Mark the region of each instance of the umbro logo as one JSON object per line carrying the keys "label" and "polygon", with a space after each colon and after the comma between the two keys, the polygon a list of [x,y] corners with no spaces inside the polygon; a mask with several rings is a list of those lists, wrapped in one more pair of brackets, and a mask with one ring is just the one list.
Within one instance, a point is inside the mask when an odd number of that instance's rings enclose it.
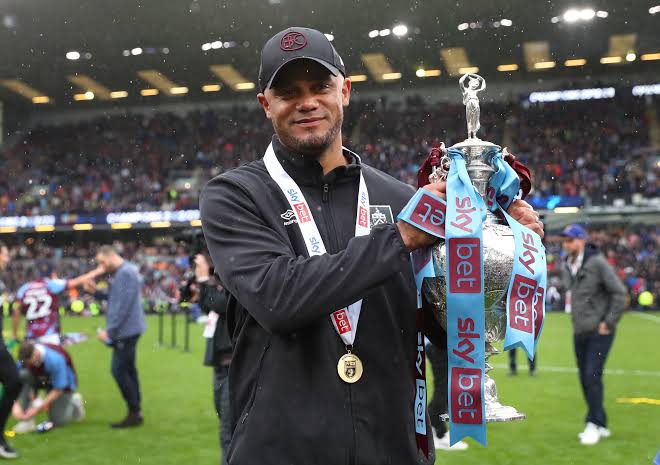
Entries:
{"label": "umbro logo", "polygon": [[291,209],[288,210],[279,216],[284,220],[284,225],[287,226],[296,223],[298,223],[297,218],[293,210]]}

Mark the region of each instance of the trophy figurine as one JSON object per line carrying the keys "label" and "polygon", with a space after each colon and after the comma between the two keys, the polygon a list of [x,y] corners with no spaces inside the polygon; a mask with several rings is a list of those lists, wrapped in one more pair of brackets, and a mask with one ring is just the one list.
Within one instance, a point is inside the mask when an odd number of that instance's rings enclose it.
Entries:
{"label": "trophy figurine", "polygon": [[[494,342],[502,340],[505,335],[507,320],[505,301],[510,278],[512,274],[515,248],[513,233],[505,221],[488,210],[483,226],[483,241],[485,330],[486,340],[485,354],[486,360],[484,383],[484,395],[486,422],[499,422],[523,419],[527,417],[515,408],[499,403],[495,381],[487,374],[493,367],[487,362],[490,356],[500,352],[493,346]],[[494,147],[501,149],[497,145],[477,138],[477,132],[480,126],[480,108],[477,93],[485,89],[486,85],[485,81],[481,76],[474,74],[465,74],[459,81],[466,110],[468,137],[465,141],[452,146],[463,151],[468,173],[474,186],[485,200],[489,180],[495,170],[491,165],[492,159],[486,159],[487,149]],[[432,248],[433,262],[436,278],[425,278],[423,285],[423,292],[427,300],[435,310],[434,314],[443,328],[447,328],[446,284],[445,280],[446,258],[445,240],[442,240]],[[429,178],[431,182],[446,180],[450,159],[444,156]]]}

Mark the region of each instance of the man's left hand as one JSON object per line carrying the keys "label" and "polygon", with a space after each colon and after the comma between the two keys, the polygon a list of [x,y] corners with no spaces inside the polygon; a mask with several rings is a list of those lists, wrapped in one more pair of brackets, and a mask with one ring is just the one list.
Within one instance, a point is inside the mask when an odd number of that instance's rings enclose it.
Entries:
{"label": "man's left hand", "polygon": [[33,418],[39,413],[40,409],[34,407],[30,407],[24,414],[23,419],[21,420],[25,421],[29,420]]}
{"label": "man's left hand", "polygon": [[600,322],[598,329],[598,333],[603,336],[610,335],[612,332],[607,323],[603,321],[604,322]]}
{"label": "man's left hand", "polygon": [[109,338],[106,330],[99,330],[97,333],[97,339],[98,339],[104,343],[107,343],[109,340]]}
{"label": "man's left hand", "polygon": [[532,206],[525,201],[520,199],[516,199],[511,204],[507,210],[508,214],[522,225],[530,229],[536,233],[542,238],[544,237],[544,226],[539,218],[539,214],[534,210]]}

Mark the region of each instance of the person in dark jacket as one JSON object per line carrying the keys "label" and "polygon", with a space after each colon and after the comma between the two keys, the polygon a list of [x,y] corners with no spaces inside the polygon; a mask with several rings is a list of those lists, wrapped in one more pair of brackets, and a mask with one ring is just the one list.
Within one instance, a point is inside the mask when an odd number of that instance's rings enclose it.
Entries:
{"label": "person in dark jacket", "polygon": [[[8,443],[3,433],[14,403],[19,394],[21,386],[19,375],[15,362],[7,348],[2,333],[3,318],[0,317],[0,382],[3,388],[2,397],[0,401],[0,457],[7,459],[17,458],[18,454]],[[9,250],[5,243],[0,241],[0,271],[4,271],[10,260],[10,255]],[[0,308],[2,307],[7,290],[5,285],[0,276]]]}
{"label": "person in dark jacket", "polygon": [[[229,465],[271,464],[340,465],[433,464],[433,452],[426,456],[419,449],[434,447],[427,414],[426,433],[416,438],[414,404],[416,385],[413,373],[423,336],[416,326],[416,293],[409,252],[435,243],[434,238],[406,223],[395,223],[394,218],[414,194],[411,187],[363,163],[357,155],[342,146],[341,124],[352,88],[341,59],[328,39],[319,31],[298,27],[279,32],[266,43],[262,52],[258,99],[276,132],[264,158],[217,176],[203,190],[200,201],[202,224],[209,251],[223,286],[229,291],[228,320],[234,348],[229,380],[234,426],[228,457]],[[531,224],[542,233],[536,214],[522,201],[509,210],[525,224]],[[441,344],[432,314],[426,314],[423,331],[431,341]],[[436,195],[446,197],[444,182],[425,187]]]}
{"label": "person in dark jacket", "polygon": [[98,331],[97,338],[112,347],[113,352],[112,356],[111,369],[112,374],[128,407],[128,413],[123,420],[111,424],[111,428],[122,428],[140,426],[144,421],[141,409],[141,394],[136,362],[136,349],[139,338],[146,330],[146,325],[141,295],[142,281],[137,266],[123,259],[112,246],[101,246],[96,255],[96,260],[101,271],[113,275],[107,296],[96,291],[96,296],[107,300],[106,318],[107,322],[106,329]]}
{"label": "person in dark jacket", "polygon": [[574,334],[574,344],[581,385],[588,409],[585,421],[585,430],[578,435],[583,445],[595,445],[601,438],[609,437],[611,433],[607,427],[607,418],[603,403],[603,385],[602,376],[606,360],[614,339],[617,324],[624,310],[626,291],[625,287],[596,245],[588,242],[589,237],[587,232],[582,226],[573,224],[566,227],[563,231],[563,249],[568,255],[562,270],[562,277],[570,304]]}
{"label": "person in dark jacket", "polygon": [[207,325],[204,331],[204,336],[207,342],[204,359],[204,365],[213,367],[213,388],[215,409],[220,423],[219,439],[222,450],[220,463],[227,465],[227,452],[231,439],[231,412],[229,399],[228,375],[231,362],[232,347],[227,327],[227,298],[221,285],[217,282],[208,259],[203,253],[195,256],[195,278],[199,291],[199,304],[202,311],[208,315]]}

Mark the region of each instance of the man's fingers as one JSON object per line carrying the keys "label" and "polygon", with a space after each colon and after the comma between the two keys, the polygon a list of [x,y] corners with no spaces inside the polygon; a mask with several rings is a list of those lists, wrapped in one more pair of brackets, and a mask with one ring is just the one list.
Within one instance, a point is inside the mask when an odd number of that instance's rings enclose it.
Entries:
{"label": "man's fingers", "polygon": [[446,200],[446,182],[442,181],[439,182],[427,184],[424,188],[435,195],[445,200]]}
{"label": "man's fingers", "polygon": [[512,202],[511,206],[522,208],[526,208],[534,210],[533,209],[533,207],[528,203],[524,200],[520,199],[516,199]]}

